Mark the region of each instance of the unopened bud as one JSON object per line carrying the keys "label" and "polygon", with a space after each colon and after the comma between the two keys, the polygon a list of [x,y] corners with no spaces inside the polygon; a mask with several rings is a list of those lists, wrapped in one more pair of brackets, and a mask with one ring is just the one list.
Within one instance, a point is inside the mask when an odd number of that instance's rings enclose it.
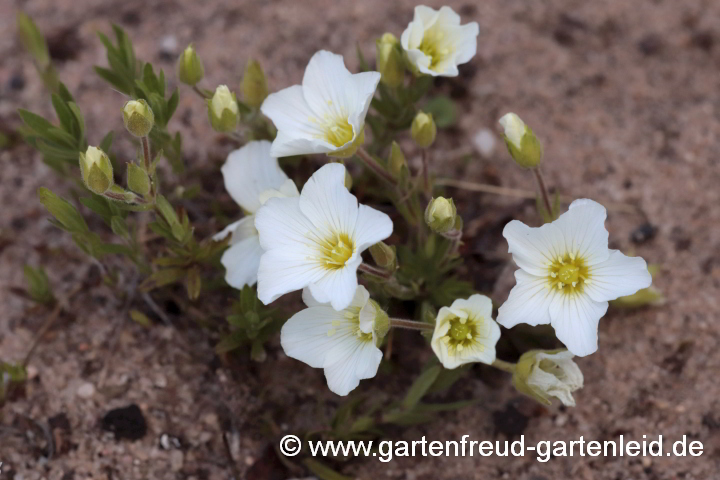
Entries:
{"label": "unopened bud", "polygon": [[370,298],[361,310],[359,314],[359,328],[361,332],[366,333],[375,332],[376,344],[378,347],[389,330],[390,326],[389,316],[387,314],[378,303],[371,299]]}
{"label": "unopened bud", "polygon": [[540,142],[530,128],[515,113],[509,113],[500,118],[499,123],[504,127],[504,134],[503,136],[509,152],[517,164],[524,168],[535,168],[540,164],[543,157],[543,149]]}
{"label": "unopened bud", "polygon": [[431,146],[435,140],[437,133],[437,128],[432,116],[432,114],[421,112],[419,112],[414,119],[411,126],[411,135],[414,141],[422,148],[427,148]]}
{"label": "unopened bud", "polygon": [[126,129],[133,135],[137,137],[144,137],[148,135],[154,126],[154,114],[148,103],[143,99],[128,101],[123,108],[123,118]]}
{"label": "unopened bud", "polygon": [[204,68],[201,60],[191,43],[179,56],[176,66],[176,73],[179,81],[184,84],[191,86],[194,86],[202,80],[204,76]]}
{"label": "unopened bud", "polygon": [[134,163],[129,163],[127,169],[127,184],[130,190],[141,195],[147,195],[150,191],[150,180],[148,174],[141,167]]}
{"label": "unopened bud", "polygon": [[425,211],[425,220],[427,225],[436,233],[445,233],[453,229],[456,225],[457,211],[452,199],[447,199],[443,197],[432,198]]}
{"label": "unopened bud", "polygon": [[397,256],[396,255],[396,247],[387,245],[383,242],[379,242],[372,245],[369,249],[374,262],[380,267],[388,269],[395,269]]}
{"label": "unopened bud", "polygon": [[573,392],[583,387],[583,375],[579,368],[572,359],[574,355],[566,350],[543,351],[533,350],[522,355],[519,360],[513,373],[512,383],[518,391],[546,405],[550,405],[553,398],[557,398],[566,406],[575,406],[575,401],[572,395]]}
{"label": "unopened bud", "polygon": [[388,159],[388,169],[395,178],[400,179],[409,173],[406,158],[403,152],[397,142],[393,141],[391,147],[390,155]]}
{"label": "unopened bud", "polygon": [[264,72],[259,62],[255,60],[249,60],[246,66],[245,72],[242,81],[242,86],[243,98],[245,102],[252,107],[259,108],[269,93],[267,82]]}
{"label": "unopened bud", "polygon": [[392,33],[385,33],[380,39],[376,40],[376,63],[377,71],[381,73],[381,81],[386,85],[392,88],[398,87],[404,83],[405,71],[405,62],[398,39]]}
{"label": "unopened bud", "polygon": [[230,92],[227,86],[220,84],[217,88],[212,98],[208,102],[208,109],[210,121],[212,126],[216,131],[225,133],[233,131],[237,127],[239,114],[237,102],[235,94]]}
{"label": "unopened bud", "polygon": [[107,154],[97,147],[89,146],[85,153],[79,153],[79,163],[83,180],[88,189],[97,194],[101,195],[110,189],[113,185],[113,171],[112,164]]}

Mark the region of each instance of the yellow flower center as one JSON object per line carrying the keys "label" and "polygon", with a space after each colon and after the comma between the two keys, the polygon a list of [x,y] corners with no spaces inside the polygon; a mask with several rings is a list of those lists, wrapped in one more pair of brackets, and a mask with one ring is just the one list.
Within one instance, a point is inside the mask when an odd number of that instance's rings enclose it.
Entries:
{"label": "yellow flower center", "polygon": [[452,52],[451,45],[444,41],[446,37],[444,32],[441,31],[437,28],[431,28],[424,33],[423,39],[418,49],[431,59],[431,62],[428,68],[436,71],[440,68],[440,63],[444,61]]}
{"label": "yellow flower center", "polygon": [[474,347],[480,351],[484,350],[484,346],[475,340],[480,334],[479,326],[484,322],[484,318],[465,318],[454,315],[449,319],[450,327],[446,335],[442,339],[452,353],[457,353],[467,348]]}
{"label": "yellow flower center", "polygon": [[549,287],[560,290],[567,294],[581,293],[585,285],[589,284],[590,280],[589,270],[585,263],[584,259],[578,257],[573,254],[566,254],[565,256],[559,257],[550,264],[548,276]]}
{"label": "yellow flower center", "polygon": [[354,252],[355,248],[354,244],[347,234],[343,233],[339,233],[325,241],[321,246],[322,251],[321,256],[321,261],[326,268],[333,270],[343,268]]}
{"label": "yellow flower center", "polygon": [[341,147],[353,139],[353,129],[351,124],[345,119],[340,118],[328,126],[326,133],[326,138],[328,142],[337,147]]}

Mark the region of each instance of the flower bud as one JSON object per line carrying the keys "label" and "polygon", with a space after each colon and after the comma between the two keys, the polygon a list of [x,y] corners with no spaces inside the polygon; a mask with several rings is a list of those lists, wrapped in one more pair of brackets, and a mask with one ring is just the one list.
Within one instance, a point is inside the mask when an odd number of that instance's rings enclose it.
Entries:
{"label": "flower bud", "polygon": [[138,100],[131,100],[126,103],[123,109],[123,118],[126,129],[133,135],[137,137],[144,137],[148,135],[152,129],[154,124],[154,115],[152,110],[148,104],[143,98]]}
{"label": "flower bud", "polygon": [[408,168],[406,158],[403,152],[397,142],[393,141],[391,147],[390,155],[388,159],[388,169],[393,176],[399,179],[408,174]]}
{"label": "flower bud", "polygon": [[572,395],[573,392],[583,387],[583,375],[579,368],[572,359],[574,355],[566,350],[543,351],[539,350],[532,350],[522,355],[517,364],[513,376],[513,384],[518,391],[534,399],[543,404],[548,405],[552,404],[552,398],[557,398],[566,406],[575,406],[575,401]]}
{"label": "flower bud", "polygon": [[381,81],[386,85],[392,88],[399,87],[404,83],[405,71],[405,63],[398,39],[392,33],[385,33],[380,39],[376,40],[376,65],[377,71],[381,73]]}
{"label": "flower bud", "polygon": [[381,241],[372,245],[369,249],[371,255],[375,263],[379,266],[388,269],[395,269],[397,264],[396,261],[396,246],[390,246]]}
{"label": "flower bud", "polygon": [[390,326],[389,315],[382,309],[378,303],[371,299],[370,298],[361,310],[359,314],[359,327],[362,332],[366,332],[368,333],[372,331],[376,334],[376,345],[380,346],[383,339],[389,330]]}
{"label": "flower bud", "polygon": [[269,93],[266,77],[259,62],[255,60],[249,60],[246,66],[245,73],[242,80],[242,86],[243,98],[245,102],[252,107],[259,108]]}
{"label": "flower bud", "polygon": [[127,184],[130,190],[141,195],[147,195],[150,191],[150,179],[147,173],[141,167],[134,163],[129,163],[127,169]]}
{"label": "flower bud", "polygon": [[431,114],[420,112],[414,118],[411,127],[411,135],[414,141],[422,148],[427,148],[431,146],[435,140],[437,132],[437,128],[435,123]]}
{"label": "flower bud", "polygon": [[217,88],[211,100],[208,100],[208,109],[210,121],[212,126],[216,131],[225,133],[233,131],[237,127],[239,114],[237,102],[235,94],[230,92],[227,86],[220,84]]}
{"label": "flower bud", "polygon": [[176,73],[179,81],[184,84],[191,86],[194,86],[202,80],[204,76],[204,68],[201,59],[197,54],[192,44],[190,44],[179,56],[176,66]]}
{"label": "flower bud", "polygon": [[457,215],[457,211],[452,199],[447,199],[443,197],[439,197],[431,199],[425,211],[425,220],[428,226],[436,233],[445,233],[453,229],[456,223]]}
{"label": "flower bud", "polygon": [[88,189],[97,194],[101,195],[110,189],[113,185],[113,171],[112,164],[107,154],[97,147],[89,146],[85,153],[79,153],[79,163],[83,180]]}
{"label": "flower bud", "polygon": [[530,128],[514,113],[509,113],[500,118],[499,123],[504,127],[504,134],[503,136],[509,152],[517,164],[524,168],[536,168],[540,163],[543,156],[543,149],[541,144]]}

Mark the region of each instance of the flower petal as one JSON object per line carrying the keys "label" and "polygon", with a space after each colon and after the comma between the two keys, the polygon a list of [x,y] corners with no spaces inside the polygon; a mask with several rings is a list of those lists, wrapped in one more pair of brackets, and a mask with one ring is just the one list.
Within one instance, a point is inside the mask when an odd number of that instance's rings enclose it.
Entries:
{"label": "flower petal", "polygon": [[551,323],[559,340],[563,342],[570,352],[578,356],[586,356],[597,351],[598,329],[598,324],[601,317],[605,315],[608,307],[608,302],[597,302],[593,300],[586,294],[576,294],[572,295],[560,293],[555,295],[554,300],[550,306]]}
{"label": "flower petal", "polygon": [[353,86],[352,89],[355,94],[354,106],[349,116],[348,121],[352,125],[354,134],[353,141],[363,128],[366,116],[378,84],[381,78],[381,74],[377,72],[362,72],[357,74],[352,75],[351,80]]}
{"label": "flower petal", "polygon": [[376,347],[372,341],[358,341],[356,337],[354,342],[349,338],[346,345],[337,345],[327,357],[327,361],[331,363],[325,367],[325,374],[330,390],[339,395],[344,396],[358,386],[360,380],[374,377],[377,373],[378,368],[383,356],[381,350]]}
{"label": "flower petal", "polygon": [[336,270],[330,271],[325,270],[325,274],[320,278],[312,282],[308,286],[313,298],[322,303],[330,303],[334,309],[339,310],[347,308],[351,303],[358,287],[357,276],[357,267],[362,262],[359,256],[353,261],[348,261],[345,267]]}
{"label": "flower petal", "polygon": [[342,56],[328,51],[322,50],[315,53],[307,65],[302,82],[302,86],[304,97],[316,117],[323,118],[327,116],[334,118],[342,118],[347,120],[354,108],[355,100],[355,93],[351,87],[352,83],[352,74],[345,66]]}
{"label": "flower petal", "polygon": [[287,134],[292,131],[292,138],[308,138],[308,139],[324,137],[324,131],[315,123],[310,120],[315,117],[315,113],[308,104],[303,94],[303,87],[299,85],[295,85],[269,95],[262,104],[261,109],[262,113],[271,119],[277,128]]}
{"label": "flower petal", "polygon": [[652,283],[652,277],[649,272],[645,260],[639,257],[629,257],[617,250],[610,250],[610,257],[605,261],[595,265],[590,269],[590,283],[586,287],[587,294],[594,300],[599,302],[612,300],[624,296],[631,295],[641,289],[649,287]]}
{"label": "flower petal", "polygon": [[457,299],[451,304],[451,309],[460,309],[466,311],[469,315],[470,318],[475,317],[479,317],[492,319],[492,313],[493,307],[492,300],[487,296],[478,294],[474,294],[467,299]]}
{"label": "flower petal", "polygon": [[255,225],[259,234],[260,245],[265,251],[261,259],[258,274],[258,298],[266,305],[286,293],[300,289],[322,278],[327,270],[319,268],[318,263],[313,261],[316,254],[316,244],[313,236],[315,228],[300,210],[298,197],[279,198],[275,197],[268,200],[255,216]]}
{"label": "flower petal", "polygon": [[513,220],[506,225],[503,231],[503,235],[508,242],[509,250],[516,264],[525,271],[537,276],[548,276],[548,265],[558,258],[565,255],[565,240],[561,232],[554,223],[546,224],[538,228],[531,228],[519,221]]}
{"label": "flower petal", "polygon": [[607,215],[606,209],[595,201],[587,199],[580,199],[573,202],[566,213],[562,214],[553,224],[561,231],[565,239],[565,249],[568,253],[572,252],[584,260],[586,265],[593,265],[605,261],[609,257],[608,242],[609,234],[604,225]]}
{"label": "flower petal", "polygon": [[338,312],[328,306],[316,306],[302,310],[291,317],[284,325],[281,331],[281,344],[287,356],[301,361],[314,368],[323,368],[326,363],[326,355],[339,343],[343,343],[346,336],[342,332],[329,335],[332,331],[337,329],[333,322],[347,322],[343,312]]}
{"label": "flower petal", "polygon": [[289,178],[281,169],[276,158],[270,155],[271,143],[267,141],[252,141],[241,148],[230,153],[225,163],[221,169],[226,189],[230,195],[241,207],[253,214],[261,205],[257,197],[265,190],[279,188]]}
{"label": "flower petal", "polygon": [[498,310],[497,322],[507,328],[511,328],[520,323],[525,323],[533,326],[550,323],[550,306],[558,293],[548,287],[548,279],[529,274],[522,270],[516,270],[515,275],[517,283],[511,291],[508,299]]}
{"label": "flower petal", "polygon": [[351,236],[355,226],[358,214],[358,203],[356,197],[349,192],[344,184],[346,170],[342,164],[331,163],[325,165],[315,172],[304,186],[300,196],[300,209],[323,237],[323,240],[334,238],[336,233],[344,233]]}
{"label": "flower petal", "polygon": [[386,239],[392,234],[393,229],[393,225],[392,221],[388,215],[365,205],[360,204],[358,213],[355,225],[353,237],[357,249],[360,253],[374,244]]}
{"label": "flower petal", "polygon": [[214,241],[221,241],[227,237],[227,236],[232,234],[238,227],[241,222],[248,217],[245,217],[232,223],[228,225],[221,231],[217,233],[212,237]]}
{"label": "flower petal", "polygon": [[258,270],[261,256],[264,253],[261,247],[257,235],[240,241],[231,245],[222,255],[221,262],[226,270],[226,282],[234,288],[241,289],[246,285],[254,285],[257,281]]}

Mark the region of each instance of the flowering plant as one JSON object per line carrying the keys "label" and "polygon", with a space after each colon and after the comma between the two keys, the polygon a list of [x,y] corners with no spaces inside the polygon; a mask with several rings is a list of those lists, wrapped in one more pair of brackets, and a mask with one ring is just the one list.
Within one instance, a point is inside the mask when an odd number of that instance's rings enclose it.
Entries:
{"label": "flowering plant", "polygon": [[[633,307],[658,302],[646,261],[609,248],[606,208],[595,200],[554,198],[542,173],[544,151],[540,140],[519,117],[511,112],[498,119],[510,157],[537,180],[537,216],[534,228],[516,219],[504,224],[503,237],[515,266],[515,285],[504,302],[503,295],[477,291],[465,269],[467,233],[462,211],[473,198],[450,198],[437,173],[444,166],[432,147],[455,120],[456,106],[434,86],[435,77],[455,77],[477,52],[478,23],[466,23],[450,8],[418,7],[400,39],[388,32],[376,41],[375,72],[360,52],[358,73],[352,73],[343,57],[322,49],[309,58],[301,83],[272,91],[259,62],[249,60],[238,95],[226,85],[203,89],[204,65],[192,44],[181,52],[175,78],[203,101],[211,127],[236,145],[220,168],[212,171],[235,203],[227,208],[194,199],[192,177],[186,172],[180,135],[167,130],[180,96],[178,87],[169,93],[164,72],[136,59],[131,40],[115,26],[115,43],[102,34],[110,68],[98,67],[97,74],[129,98],[121,108],[125,127],[138,144],[137,157],[126,164],[126,187],[116,183],[125,152],[113,151],[112,131],[95,146],[89,144],[82,113],[68,89],[53,76],[46,75],[59,125],[21,109],[27,142],[43,153],[44,161],[83,190],[79,202],[100,217],[117,240],[108,242],[109,232],[93,232],[75,204],[44,188],[37,193],[58,227],[70,233],[79,247],[102,265],[107,255],[123,256],[131,262],[145,303],[129,311],[132,319],[148,325],[157,306],[149,293],[159,297],[181,284],[186,291],[185,312],[208,309],[202,324],[219,337],[216,351],[229,361],[231,352],[248,354],[255,361],[278,361],[279,352],[324,372],[329,390],[342,397],[362,388],[381,371],[383,361],[393,365],[397,329],[415,330],[422,335],[427,363],[402,400],[371,407],[348,428],[342,424],[360,411],[361,400],[340,408],[328,436],[348,438],[376,435],[386,424],[405,425],[429,419],[431,413],[467,404],[425,404],[424,397],[448,389],[475,364],[508,372],[517,391],[548,406],[554,398],[569,407],[582,400],[583,375],[573,359],[598,351],[598,325],[612,301],[634,295]],[[520,325],[552,325],[552,332],[534,329],[530,348],[511,347]],[[54,303],[41,272],[30,271],[31,297]],[[42,51],[42,39],[30,20],[24,17],[31,51]],[[108,283],[117,287],[117,276],[103,266]],[[478,189],[502,194],[502,189],[474,184]],[[304,307],[288,293],[301,291]],[[222,302],[228,295],[236,299],[231,305]],[[146,228],[155,236],[148,242]]]}

